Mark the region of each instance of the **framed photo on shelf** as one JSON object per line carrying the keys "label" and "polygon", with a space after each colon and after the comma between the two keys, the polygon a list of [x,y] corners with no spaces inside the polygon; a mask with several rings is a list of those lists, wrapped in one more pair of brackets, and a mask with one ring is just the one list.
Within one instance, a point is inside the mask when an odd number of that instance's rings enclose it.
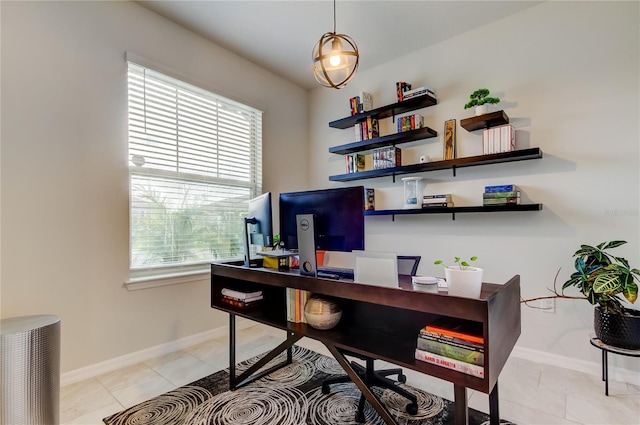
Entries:
{"label": "framed photo on shelf", "polygon": [[446,160],[454,159],[456,156],[456,119],[451,119],[446,121],[445,120],[444,143],[444,154],[443,159]]}

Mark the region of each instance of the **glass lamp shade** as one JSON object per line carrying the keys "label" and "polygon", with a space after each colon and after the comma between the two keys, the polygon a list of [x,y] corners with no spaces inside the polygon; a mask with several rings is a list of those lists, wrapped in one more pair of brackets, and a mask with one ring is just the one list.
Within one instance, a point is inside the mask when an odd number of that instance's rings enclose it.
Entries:
{"label": "glass lamp shade", "polygon": [[354,75],[359,63],[359,53],[355,42],[348,36],[344,34],[337,34],[333,32],[329,32],[324,34],[314,47],[312,55],[312,67],[316,80],[323,86],[339,89],[345,86]]}

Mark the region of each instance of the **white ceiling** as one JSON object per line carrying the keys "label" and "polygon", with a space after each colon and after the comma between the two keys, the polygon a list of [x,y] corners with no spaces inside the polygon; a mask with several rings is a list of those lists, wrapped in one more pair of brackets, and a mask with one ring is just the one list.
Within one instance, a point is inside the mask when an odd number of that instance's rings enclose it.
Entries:
{"label": "white ceiling", "polygon": [[[137,2],[225,48],[307,89],[318,87],[311,70],[311,51],[322,34],[333,31],[333,4],[332,0],[310,1],[297,0],[279,1],[218,0],[214,1],[142,0]],[[360,52],[360,70],[367,69],[516,13],[540,3],[540,1],[509,0],[495,1],[413,1],[337,0],[336,5],[336,32],[348,34],[355,40]]]}

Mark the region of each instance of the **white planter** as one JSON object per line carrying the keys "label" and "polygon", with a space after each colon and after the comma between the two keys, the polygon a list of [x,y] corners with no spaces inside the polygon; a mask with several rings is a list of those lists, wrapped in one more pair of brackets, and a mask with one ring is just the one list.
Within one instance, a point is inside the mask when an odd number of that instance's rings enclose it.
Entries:
{"label": "white planter", "polygon": [[475,115],[478,116],[490,113],[495,111],[496,109],[493,104],[488,104],[488,103],[483,105],[477,106],[475,108]]}
{"label": "white planter", "polygon": [[448,290],[448,295],[470,298],[479,298],[481,293],[483,269],[469,266],[464,269],[460,269],[459,266],[445,266],[445,273]]}

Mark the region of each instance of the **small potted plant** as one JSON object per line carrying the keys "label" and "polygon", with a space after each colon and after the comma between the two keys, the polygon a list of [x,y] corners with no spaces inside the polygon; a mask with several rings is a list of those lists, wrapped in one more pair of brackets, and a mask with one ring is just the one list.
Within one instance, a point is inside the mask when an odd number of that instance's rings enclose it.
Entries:
{"label": "small potted plant", "polygon": [[490,91],[484,87],[473,92],[470,96],[470,101],[465,104],[464,108],[467,109],[475,106],[475,116],[486,114],[493,111],[491,105],[499,103],[500,99],[496,97],[489,97]]}
{"label": "small potted plant", "polygon": [[[449,295],[473,298],[479,298],[481,293],[483,269],[476,267],[472,267],[468,262],[463,260],[459,257],[454,257],[454,261],[455,265],[445,266],[445,276]],[[472,256],[468,261],[473,261],[477,260],[477,256]],[[433,264],[443,264],[443,260],[437,260]]]}
{"label": "small potted plant", "polygon": [[[595,306],[594,317],[594,329],[597,337],[603,342],[613,346],[630,349],[640,349],[640,311],[627,308],[622,304],[624,299],[633,304],[636,300],[638,295],[638,281],[640,281],[640,270],[631,267],[625,258],[614,256],[604,251],[621,246],[627,241],[619,241],[602,242],[596,246],[582,245],[574,254],[575,260],[574,265],[576,270],[564,284],[560,293],[556,288],[557,273],[554,283],[553,295],[549,296],[523,300],[526,305],[535,300],[555,298],[584,299]],[[572,296],[564,294],[564,290],[570,287],[576,287],[584,296]]]}

